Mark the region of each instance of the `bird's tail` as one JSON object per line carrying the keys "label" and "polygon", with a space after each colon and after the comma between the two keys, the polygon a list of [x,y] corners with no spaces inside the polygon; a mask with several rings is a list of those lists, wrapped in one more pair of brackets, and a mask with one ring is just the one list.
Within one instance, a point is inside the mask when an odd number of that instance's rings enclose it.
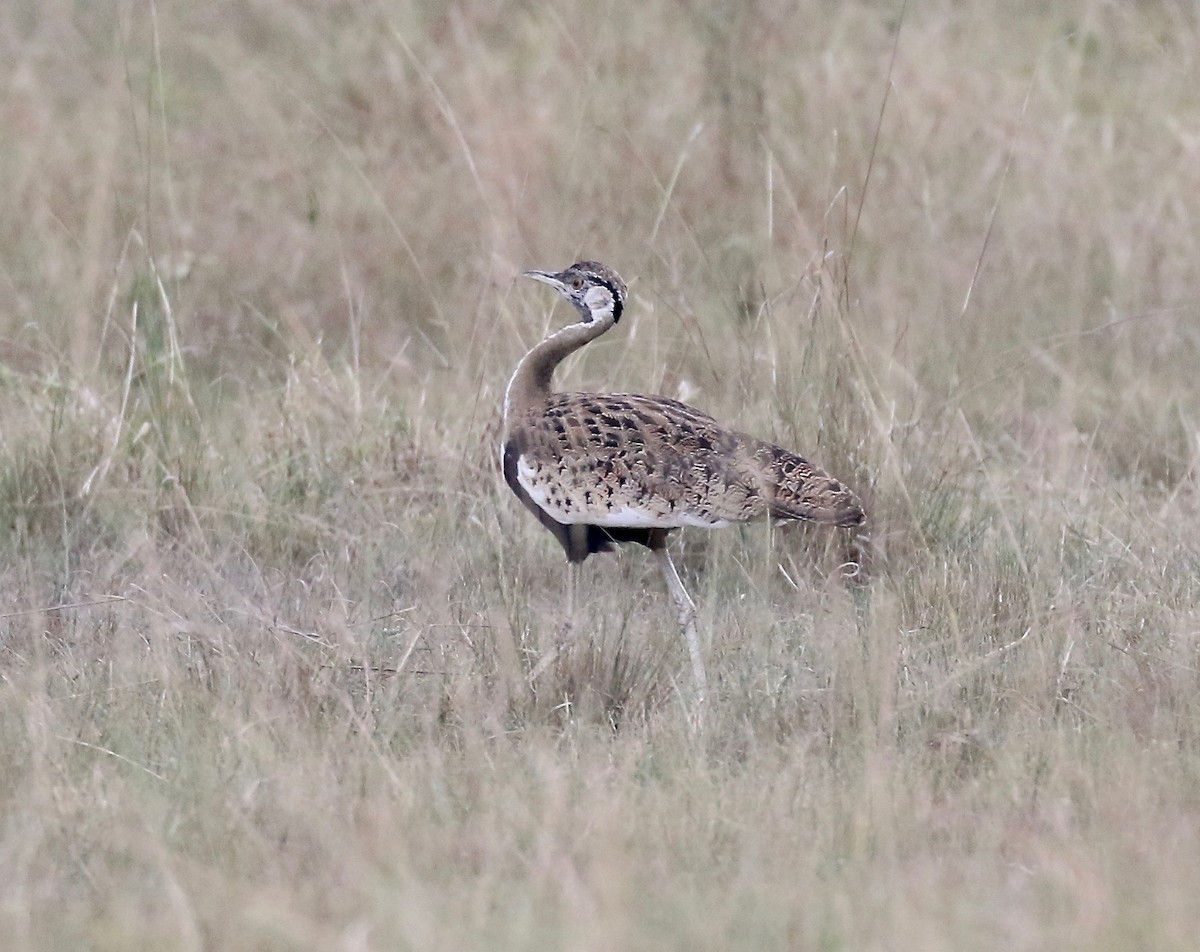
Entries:
{"label": "bird's tail", "polygon": [[769,512],[774,518],[811,521],[845,527],[857,526],[864,522],[865,514],[855,493],[838,480],[801,457],[770,443],[760,442],[754,454],[769,492]]}

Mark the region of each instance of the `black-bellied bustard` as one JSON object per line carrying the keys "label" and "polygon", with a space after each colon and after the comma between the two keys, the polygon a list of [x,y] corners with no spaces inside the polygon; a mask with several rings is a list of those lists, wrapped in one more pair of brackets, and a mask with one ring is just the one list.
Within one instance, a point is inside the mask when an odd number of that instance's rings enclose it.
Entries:
{"label": "black-bellied bustard", "polygon": [[621,319],[627,288],[615,271],[595,261],[581,261],[558,273],[531,270],[523,274],[553,287],[571,303],[582,319],[549,335],[522,358],[508,384],[504,401],[503,472],[509,487],[563,546],[569,563],[569,612],[573,610],[574,567],[593,553],[611,550],[614,543],[637,543],[652,550],[678,611],[692,665],[697,703],[704,703],[706,679],[694,605],[676,571],[665,543],[670,530],[688,526],[713,528],[766,516],[779,520],[803,520],[848,527],[863,523],[864,513],[853,491],[808,461],[774,444],[725,428],[707,414],[672,399],[636,394],[561,393],[551,390],[553,370],[568,355],[610,330]]}

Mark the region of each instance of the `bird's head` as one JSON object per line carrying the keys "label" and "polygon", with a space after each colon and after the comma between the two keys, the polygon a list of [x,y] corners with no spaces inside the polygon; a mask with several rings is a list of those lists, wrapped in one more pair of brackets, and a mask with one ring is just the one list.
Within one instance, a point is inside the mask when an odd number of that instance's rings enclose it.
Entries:
{"label": "bird's head", "polygon": [[556,274],[535,270],[527,271],[523,274],[553,287],[568,300],[581,315],[585,324],[610,316],[614,324],[621,318],[627,292],[626,286],[618,274],[603,264],[593,261],[581,261]]}

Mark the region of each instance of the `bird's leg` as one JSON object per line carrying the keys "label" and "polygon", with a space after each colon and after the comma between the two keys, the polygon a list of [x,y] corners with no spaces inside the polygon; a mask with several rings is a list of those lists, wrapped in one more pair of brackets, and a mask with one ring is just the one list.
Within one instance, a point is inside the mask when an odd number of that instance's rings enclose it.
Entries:
{"label": "bird's leg", "polygon": [[576,595],[581,566],[577,563],[568,561],[564,578],[565,596],[565,613],[561,624],[555,636],[554,643],[541,656],[530,672],[529,679],[532,683],[553,664],[564,650],[568,649],[574,632]]}
{"label": "bird's leg", "polygon": [[707,681],[697,627],[697,614],[695,605],[684,587],[664,542],[653,547],[653,551],[670,593],[677,606],[679,621],[689,652],[694,679],[695,699],[698,706],[704,706],[707,693]]}
{"label": "bird's leg", "polygon": [[566,606],[566,612],[561,634],[564,639],[573,633],[575,618],[577,589],[581,565],[575,562],[568,562],[566,568],[565,586]]}

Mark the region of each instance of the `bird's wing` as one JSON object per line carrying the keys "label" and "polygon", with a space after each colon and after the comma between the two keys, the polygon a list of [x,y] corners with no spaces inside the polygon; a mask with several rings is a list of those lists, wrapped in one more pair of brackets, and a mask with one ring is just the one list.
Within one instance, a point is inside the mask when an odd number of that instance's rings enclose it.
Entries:
{"label": "bird's wing", "polygon": [[714,527],[751,519],[768,511],[759,464],[754,457],[757,441],[721,427],[712,417],[676,401],[639,395],[554,394],[543,408],[522,420],[513,435],[517,480],[533,502],[556,521],[569,525],[584,523],[606,527],[667,528],[686,526]]}

